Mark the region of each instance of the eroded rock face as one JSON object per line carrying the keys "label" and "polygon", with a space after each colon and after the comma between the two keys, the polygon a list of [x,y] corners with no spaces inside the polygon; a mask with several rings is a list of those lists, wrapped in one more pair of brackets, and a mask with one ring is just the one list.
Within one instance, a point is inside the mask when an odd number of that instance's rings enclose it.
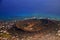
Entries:
{"label": "eroded rock face", "polygon": [[49,28],[56,27],[57,27],[57,24],[54,22],[50,20],[46,19],[26,19],[28,20],[18,21],[16,23],[16,27],[25,31],[33,32],[34,31],[38,31]]}

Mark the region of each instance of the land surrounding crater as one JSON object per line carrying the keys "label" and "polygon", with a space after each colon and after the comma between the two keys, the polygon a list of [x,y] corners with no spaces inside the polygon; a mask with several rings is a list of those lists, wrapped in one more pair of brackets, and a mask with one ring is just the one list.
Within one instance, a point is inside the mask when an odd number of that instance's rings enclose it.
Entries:
{"label": "land surrounding crater", "polygon": [[14,22],[13,21],[7,22],[2,22],[1,20],[0,25],[0,39],[3,40],[60,40],[60,21],[47,19],[28,19],[26,20],[22,20]]}

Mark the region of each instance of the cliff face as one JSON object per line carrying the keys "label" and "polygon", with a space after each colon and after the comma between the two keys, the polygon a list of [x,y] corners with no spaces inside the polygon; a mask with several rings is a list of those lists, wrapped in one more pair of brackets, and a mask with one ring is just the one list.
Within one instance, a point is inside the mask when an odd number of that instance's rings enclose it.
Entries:
{"label": "cliff face", "polygon": [[25,31],[33,32],[36,31],[40,31],[46,29],[52,29],[54,26],[56,28],[58,26],[56,22],[48,19],[26,19],[28,20],[19,21],[16,23],[16,27]]}

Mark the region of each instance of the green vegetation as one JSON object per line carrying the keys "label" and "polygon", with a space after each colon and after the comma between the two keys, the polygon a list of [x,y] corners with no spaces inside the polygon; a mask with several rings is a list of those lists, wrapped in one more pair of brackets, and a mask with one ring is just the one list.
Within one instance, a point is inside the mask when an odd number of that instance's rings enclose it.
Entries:
{"label": "green vegetation", "polygon": [[7,38],[11,38],[11,35],[6,33],[0,33],[0,37]]}

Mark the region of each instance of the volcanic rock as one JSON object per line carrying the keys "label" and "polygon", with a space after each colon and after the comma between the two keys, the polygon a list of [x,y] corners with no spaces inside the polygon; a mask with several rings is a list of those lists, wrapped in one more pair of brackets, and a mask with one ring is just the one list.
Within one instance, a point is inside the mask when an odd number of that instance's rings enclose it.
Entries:
{"label": "volcanic rock", "polygon": [[53,27],[57,27],[57,25],[54,21],[47,19],[28,19],[26,20],[21,20],[16,22],[16,27],[25,31],[34,32],[35,31],[39,31],[50,28],[51,29]]}

